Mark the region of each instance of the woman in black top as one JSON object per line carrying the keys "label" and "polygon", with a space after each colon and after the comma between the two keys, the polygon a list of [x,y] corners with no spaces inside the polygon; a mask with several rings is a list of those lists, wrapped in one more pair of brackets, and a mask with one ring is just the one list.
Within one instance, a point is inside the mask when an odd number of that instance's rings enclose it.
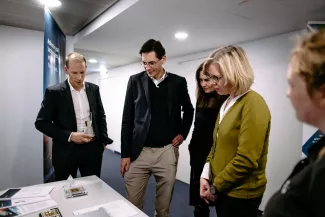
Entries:
{"label": "woman in black top", "polygon": [[[288,74],[289,87],[287,93],[296,112],[297,118],[303,122],[319,128],[321,133],[325,133],[325,31],[310,34],[292,51]],[[292,173],[284,183],[279,191],[275,193],[268,203],[265,209],[264,217],[325,217],[325,211],[324,207],[325,201],[325,136],[308,149],[308,157],[297,164]]]}
{"label": "woman in black top", "polygon": [[190,205],[194,207],[194,217],[202,217],[209,216],[209,206],[200,196],[200,177],[207,157],[211,149],[213,142],[213,132],[215,125],[216,120],[220,107],[227,97],[228,96],[220,96],[215,92],[213,84],[209,81],[209,77],[205,76],[202,70],[203,66],[203,62],[198,68],[196,72],[197,92],[196,114],[195,116],[194,129],[189,147],[190,157],[191,172],[190,185]]}

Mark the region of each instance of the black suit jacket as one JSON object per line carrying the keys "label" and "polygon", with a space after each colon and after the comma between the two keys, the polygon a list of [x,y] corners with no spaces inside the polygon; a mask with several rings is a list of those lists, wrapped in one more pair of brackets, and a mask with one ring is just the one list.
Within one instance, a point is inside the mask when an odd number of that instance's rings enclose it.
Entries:
{"label": "black suit jacket", "polygon": [[[139,155],[146,140],[150,125],[151,117],[150,100],[150,96],[148,84],[148,79],[150,79],[145,71],[138,74],[131,76],[128,83],[125,100],[122,123],[121,138],[121,152],[122,158],[130,157],[133,162]],[[192,123],[194,110],[188,93],[187,84],[185,78],[168,72],[168,76],[166,81],[168,85],[168,110],[171,123],[183,137],[185,140],[188,134]],[[183,118],[182,115],[182,110],[183,112]]]}
{"label": "black suit jacket", "polygon": [[[76,118],[70,87],[67,79],[64,82],[47,88],[45,92],[40,111],[39,112],[34,126],[40,131],[53,139],[53,148],[59,152],[59,147],[65,148],[63,150],[68,152],[74,143],[68,141],[70,134],[77,131]],[[89,82],[85,82],[85,87],[87,96],[92,114],[92,122],[96,138],[99,145],[104,144],[111,144],[113,141],[108,137],[107,132],[106,115],[102,103],[98,86]],[[55,157],[56,151],[53,150],[53,158]]]}

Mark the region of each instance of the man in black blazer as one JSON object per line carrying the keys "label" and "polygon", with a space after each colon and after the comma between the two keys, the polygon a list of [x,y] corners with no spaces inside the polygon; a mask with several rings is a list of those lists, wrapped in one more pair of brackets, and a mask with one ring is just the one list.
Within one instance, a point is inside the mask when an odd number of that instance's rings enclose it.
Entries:
{"label": "man in black blazer", "polygon": [[166,61],[165,50],[160,42],[150,38],[141,48],[140,53],[145,71],[130,77],[127,88],[124,107],[121,134],[121,173],[124,177],[127,196],[128,200],[141,209],[143,208],[146,187],[149,177],[153,174],[157,182],[156,197],[156,217],[162,217],[169,216],[169,209],[176,176],[178,157],[178,148],[186,138],[189,132],[192,123],[194,110],[189,97],[186,79],[166,71],[162,66]]}
{"label": "man in black blazer", "polygon": [[75,178],[79,169],[81,176],[97,175],[100,178],[102,159],[102,155],[106,145],[114,142],[107,136],[107,128],[105,112],[102,103],[98,86],[88,82],[84,82],[87,67],[85,58],[81,54],[75,53],[70,53],[66,59],[65,71],[68,75],[68,79],[61,83],[47,88],[35,124],[36,128],[43,133],[53,139],[52,156],[52,161],[55,172],[55,180],[65,180],[71,175]]}

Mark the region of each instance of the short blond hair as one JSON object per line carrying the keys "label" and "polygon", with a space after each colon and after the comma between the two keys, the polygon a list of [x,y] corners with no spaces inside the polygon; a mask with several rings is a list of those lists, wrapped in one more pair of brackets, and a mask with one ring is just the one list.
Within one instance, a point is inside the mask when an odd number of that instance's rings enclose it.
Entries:
{"label": "short blond hair", "polygon": [[208,58],[205,62],[203,68],[204,72],[207,72],[208,67],[212,64],[218,64],[220,68],[220,72],[225,80],[226,84],[230,83],[232,87],[231,91],[236,95],[240,95],[244,93],[249,90],[254,81],[254,74],[251,66],[248,60],[248,58],[245,52],[241,47],[233,46],[226,46],[216,50],[210,54]]}
{"label": "short blond hair", "polygon": [[72,52],[70,53],[69,53],[65,60],[65,65],[68,69],[69,68],[69,64],[71,60],[79,61],[80,62],[84,62],[86,66],[86,60],[84,56],[76,52]]}
{"label": "short blond hair", "polygon": [[312,95],[313,90],[319,88],[325,84],[325,30],[310,33],[306,36],[301,38],[301,39],[293,50],[291,54],[291,69],[293,73],[303,77],[307,84],[307,89],[310,96]]}

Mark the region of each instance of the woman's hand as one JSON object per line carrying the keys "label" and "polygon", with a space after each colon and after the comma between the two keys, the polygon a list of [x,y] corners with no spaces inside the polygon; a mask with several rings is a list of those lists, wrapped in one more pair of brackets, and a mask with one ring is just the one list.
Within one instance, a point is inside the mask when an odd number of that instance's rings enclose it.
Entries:
{"label": "woman's hand", "polygon": [[211,191],[206,191],[205,194],[204,198],[207,203],[208,200],[208,203],[213,202],[211,203],[215,203],[217,199],[217,195],[214,195],[209,192]]}
{"label": "woman's hand", "polygon": [[209,204],[209,201],[207,197],[210,193],[209,188],[210,190],[210,186],[208,180],[204,178],[200,178],[200,197],[205,200],[206,203]]}

